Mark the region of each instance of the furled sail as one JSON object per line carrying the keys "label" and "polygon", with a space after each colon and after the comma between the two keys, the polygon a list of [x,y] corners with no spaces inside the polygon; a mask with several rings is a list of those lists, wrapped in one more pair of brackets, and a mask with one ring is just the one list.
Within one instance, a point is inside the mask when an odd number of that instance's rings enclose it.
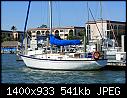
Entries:
{"label": "furled sail", "polygon": [[62,46],[73,45],[77,45],[81,44],[80,40],[62,40],[55,38],[55,36],[51,34],[50,35],[50,44],[57,45],[58,46]]}

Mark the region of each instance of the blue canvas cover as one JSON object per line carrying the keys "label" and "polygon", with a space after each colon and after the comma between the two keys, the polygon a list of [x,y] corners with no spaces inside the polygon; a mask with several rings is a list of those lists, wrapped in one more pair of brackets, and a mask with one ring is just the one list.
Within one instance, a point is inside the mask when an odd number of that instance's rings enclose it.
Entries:
{"label": "blue canvas cover", "polygon": [[77,45],[81,44],[80,40],[62,40],[55,38],[55,36],[51,34],[50,35],[50,44],[57,45],[58,46],[62,46],[73,45]]}

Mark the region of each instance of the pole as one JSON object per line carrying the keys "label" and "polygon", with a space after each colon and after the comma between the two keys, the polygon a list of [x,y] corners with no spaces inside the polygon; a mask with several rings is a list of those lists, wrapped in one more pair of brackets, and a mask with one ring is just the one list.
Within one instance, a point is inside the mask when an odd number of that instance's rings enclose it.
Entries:
{"label": "pole", "polygon": [[122,52],[124,52],[124,35],[121,35],[121,42]]}
{"label": "pole", "polygon": [[89,26],[89,12],[88,1],[87,2],[87,6],[88,18],[88,24],[86,28],[87,40],[89,45],[89,40],[88,42],[89,38],[88,40],[89,36],[88,36],[90,32],[88,31],[90,31]]}
{"label": "pole", "polygon": [[[25,33],[27,33],[26,30],[27,23],[28,19],[29,12],[31,1],[29,1],[27,13],[25,24],[24,29],[23,39],[25,39],[25,54],[27,54],[27,34]],[[23,48],[23,45],[22,46]]]}
{"label": "pole", "polygon": [[[50,34],[52,34],[52,1],[49,1],[49,11],[50,23]],[[51,46],[51,54],[52,52],[52,44]],[[48,40],[49,42],[49,37]]]}
{"label": "pole", "polygon": [[84,33],[84,52],[86,52],[86,35]]}
{"label": "pole", "polygon": [[103,24],[102,11],[102,2],[100,0],[100,14],[102,27],[102,38],[103,36],[102,42],[103,47],[104,45],[104,35],[103,28]]}

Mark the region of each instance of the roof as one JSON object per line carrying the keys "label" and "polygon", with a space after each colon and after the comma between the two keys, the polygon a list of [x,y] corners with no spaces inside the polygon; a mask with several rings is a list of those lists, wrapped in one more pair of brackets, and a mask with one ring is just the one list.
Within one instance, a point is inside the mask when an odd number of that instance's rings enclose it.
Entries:
{"label": "roof", "polygon": [[20,42],[16,41],[5,41],[1,43],[1,47],[15,47],[21,44]]}
{"label": "roof", "polygon": [[[13,33],[13,31],[5,30],[1,30],[2,33]],[[21,33],[21,34],[25,32],[22,31],[16,31],[14,32]]]}
{"label": "roof", "polygon": [[[107,23],[107,22],[110,23],[108,22],[112,23],[125,24],[125,22],[117,21],[105,20],[104,21],[103,19],[103,24],[104,22]],[[86,21],[88,22],[85,24],[91,23],[89,24],[101,23],[102,21],[102,20],[97,20],[95,21]]]}
{"label": "roof", "polygon": [[[53,30],[60,29],[70,29],[81,28],[82,29],[86,27],[81,27],[71,26],[69,27],[60,27],[52,28]],[[35,30],[50,30],[50,28],[29,28],[28,31]]]}

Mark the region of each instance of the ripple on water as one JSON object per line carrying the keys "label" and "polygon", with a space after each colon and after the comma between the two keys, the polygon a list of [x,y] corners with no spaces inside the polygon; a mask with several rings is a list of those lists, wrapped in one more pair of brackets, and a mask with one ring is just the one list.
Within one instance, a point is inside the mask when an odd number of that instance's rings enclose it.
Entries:
{"label": "ripple on water", "polygon": [[59,83],[72,84],[70,83],[79,84],[91,84],[95,83],[102,84],[121,83],[125,83],[125,71],[112,71],[108,70],[98,71],[56,71],[46,70],[42,70],[27,68],[23,62],[17,62],[16,59],[16,55],[12,54],[13,55],[8,54],[10,55],[5,54],[7,55],[2,55],[2,83],[52,83],[54,84]]}

